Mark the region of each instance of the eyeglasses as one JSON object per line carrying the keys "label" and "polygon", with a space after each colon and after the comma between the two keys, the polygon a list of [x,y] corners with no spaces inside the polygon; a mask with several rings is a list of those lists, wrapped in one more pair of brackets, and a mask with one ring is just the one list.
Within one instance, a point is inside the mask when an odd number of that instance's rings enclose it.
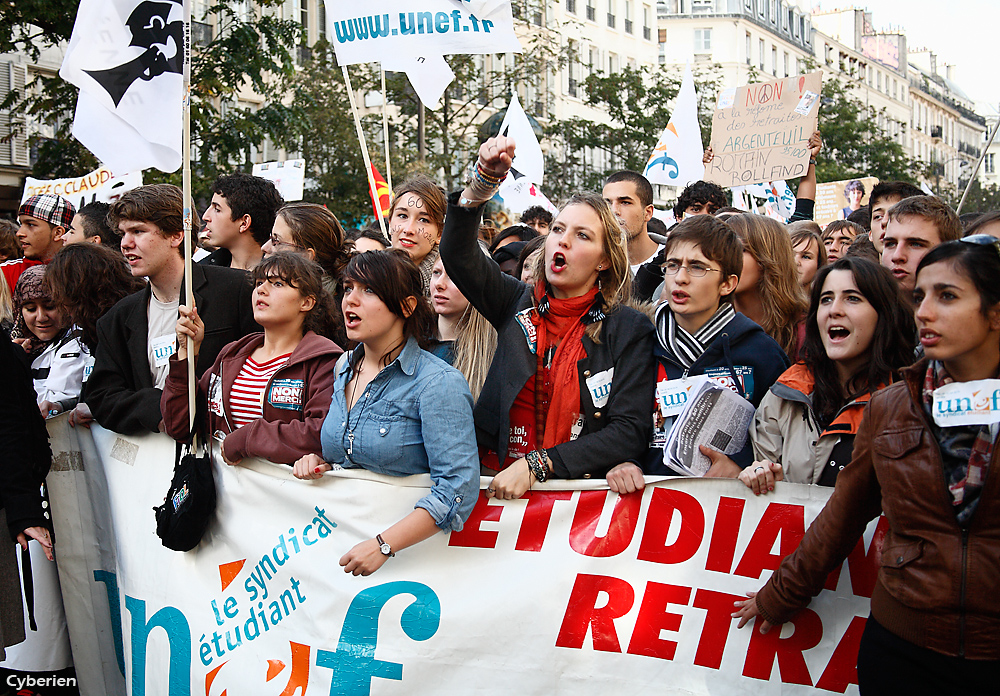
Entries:
{"label": "eyeglasses", "polygon": [[284,248],[288,248],[303,249],[307,247],[284,241],[278,238],[272,233],[269,240],[272,247],[276,252]]}
{"label": "eyeglasses", "polygon": [[974,234],[960,239],[961,242],[983,246],[993,246],[1000,256],[1000,239],[988,234]]}
{"label": "eyeglasses", "polygon": [[676,275],[683,267],[691,277],[703,277],[709,272],[722,272],[718,269],[713,269],[698,263],[683,265],[675,261],[667,261],[663,266],[664,272],[668,275]]}

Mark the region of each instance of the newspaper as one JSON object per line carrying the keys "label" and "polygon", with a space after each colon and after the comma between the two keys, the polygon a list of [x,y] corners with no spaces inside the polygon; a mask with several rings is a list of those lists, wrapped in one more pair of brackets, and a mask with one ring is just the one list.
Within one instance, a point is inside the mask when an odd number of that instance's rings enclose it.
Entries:
{"label": "newspaper", "polygon": [[710,460],[698,450],[700,444],[729,455],[739,452],[745,446],[750,425],[754,417],[755,409],[751,403],[728,388],[706,380],[687,402],[670,429],[663,451],[663,461],[666,466],[683,475],[698,477],[704,476],[711,464]]}

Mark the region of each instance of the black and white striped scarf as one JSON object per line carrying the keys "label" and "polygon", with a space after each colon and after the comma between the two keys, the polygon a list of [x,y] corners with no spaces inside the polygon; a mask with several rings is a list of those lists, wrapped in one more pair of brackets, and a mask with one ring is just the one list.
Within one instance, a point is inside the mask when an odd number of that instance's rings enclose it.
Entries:
{"label": "black and white striped scarf", "polygon": [[737,315],[733,306],[730,302],[723,302],[715,314],[693,335],[677,324],[676,319],[667,302],[663,302],[657,309],[655,316],[658,340],[663,348],[671,352],[685,368],[690,368],[701,356],[723,329]]}

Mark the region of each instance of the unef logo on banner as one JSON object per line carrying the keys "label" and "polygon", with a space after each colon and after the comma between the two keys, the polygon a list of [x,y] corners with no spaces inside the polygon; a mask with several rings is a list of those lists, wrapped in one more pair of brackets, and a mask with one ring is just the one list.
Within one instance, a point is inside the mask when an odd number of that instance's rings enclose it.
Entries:
{"label": "unef logo on banner", "polygon": [[[327,517],[326,510],[315,505],[315,516],[297,532],[294,527],[279,535],[276,545],[250,568],[243,559],[218,566],[223,594],[248,566],[249,570],[242,587],[247,596],[240,599],[236,593],[208,602],[215,625],[202,633],[202,621],[195,621],[195,632],[187,615],[175,606],[164,606],[147,618],[146,601],[125,595],[125,607],[130,617],[131,696],[145,696],[147,645],[153,628],[162,628],[167,634],[170,658],[168,694],[191,696],[192,636],[199,635],[196,652],[205,669],[205,687],[207,695],[215,681],[226,684],[224,668],[243,645],[251,643],[299,610],[309,600],[310,592],[290,571],[286,580],[280,580],[283,568],[292,558],[329,538],[338,525]],[[402,681],[402,664],[375,659],[380,613],[390,598],[409,593],[414,599],[401,614],[400,626],[411,640],[424,641],[434,636],[440,626],[441,604],[437,594],[422,582],[396,581],[364,589],[353,598],[345,617],[336,651],[317,649],[312,661],[313,646],[289,641],[290,654],[267,659],[267,683],[281,676],[290,662],[284,693],[307,693],[311,665],[333,671],[330,696],[369,693],[372,677]],[[96,570],[94,580],[105,585],[110,607],[119,607],[119,591],[116,574]],[[113,621],[120,671],[125,675],[122,625]]]}

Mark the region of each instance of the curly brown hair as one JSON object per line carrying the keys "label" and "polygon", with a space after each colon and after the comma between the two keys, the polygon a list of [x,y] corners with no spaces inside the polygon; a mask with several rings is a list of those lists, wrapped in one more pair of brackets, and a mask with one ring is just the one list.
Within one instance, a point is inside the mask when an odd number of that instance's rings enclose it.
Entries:
{"label": "curly brown hair", "polygon": [[145,287],[144,281],[133,276],[122,254],[102,245],[87,243],[68,245],[59,250],[45,269],[45,279],[54,300],[81,330],[84,343],[93,351],[97,345],[97,321],[121,299]]}

